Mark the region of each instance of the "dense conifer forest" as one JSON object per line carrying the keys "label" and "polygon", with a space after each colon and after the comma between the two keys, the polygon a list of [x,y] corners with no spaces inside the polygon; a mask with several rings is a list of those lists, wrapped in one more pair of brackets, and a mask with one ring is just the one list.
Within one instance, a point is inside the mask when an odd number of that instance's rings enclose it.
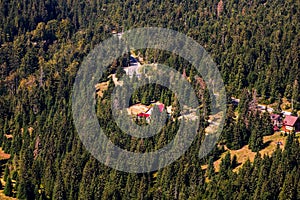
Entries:
{"label": "dense conifer forest", "polygon": [[[279,145],[273,153],[262,156],[259,151],[265,147],[263,136],[273,135],[273,127],[269,115],[255,109],[259,101],[265,104],[280,103],[283,97],[293,102],[293,115],[300,109],[300,91],[299,87],[300,75],[300,24],[300,2],[295,0],[224,0],[182,1],[140,0],[106,1],[94,0],[48,0],[44,1],[32,0],[0,0],[0,143],[4,154],[10,154],[10,158],[0,161],[1,176],[0,187],[4,195],[20,199],[86,200],[101,199],[268,199],[289,200],[300,199],[300,148],[298,135],[294,133],[287,134],[283,149]],[[154,172],[134,174],[118,171],[108,167],[98,161],[85,149],[74,127],[72,116],[72,88],[77,71],[84,58],[97,44],[119,32],[126,31],[138,27],[162,27],[176,30],[194,39],[206,49],[215,61],[225,83],[227,95],[227,111],[224,128],[220,139],[212,152],[205,158],[199,159],[198,154],[208,121],[210,99],[207,90],[201,82],[194,68],[181,58],[169,52],[146,49],[135,53],[150,63],[156,62],[170,66],[186,76],[195,89],[202,107],[201,111],[200,128],[196,139],[188,151],[171,165]],[[101,96],[97,96],[97,116],[104,128],[107,136],[116,144],[124,149],[135,152],[145,152],[160,148],[172,140],[178,125],[179,110],[177,100],[173,92],[154,83],[136,90],[131,99],[131,104],[140,103],[147,105],[154,101],[159,101],[173,108],[172,120],[167,120],[166,127],[157,135],[145,140],[125,136],[112,120],[111,103],[110,95],[115,85],[110,75],[124,76],[123,67],[127,65],[129,54],[114,61],[99,82],[108,82],[108,87]],[[247,144],[252,152],[257,152],[253,162],[238,163],[235,157],[230,155],[230,150],[221,160],[218,172],[213,164],[226,151],[225,147],[231,150],[242,149]],[[238,105],[231,105],[231,96],[241,99]],[[145,121],[141,120],[136,123],[143,125]]]}

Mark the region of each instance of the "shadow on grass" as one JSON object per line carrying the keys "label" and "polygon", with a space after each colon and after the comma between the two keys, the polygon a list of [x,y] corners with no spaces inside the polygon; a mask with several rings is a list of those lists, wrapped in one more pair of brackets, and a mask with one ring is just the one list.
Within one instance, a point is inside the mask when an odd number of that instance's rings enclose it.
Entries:
{"label": "shadow on grass", "polygon": [[266,148],[272,143],[270,142],[274,142],[272,140],[270,141],[268,141],[264,143],[261,149],[261,150]]}
{"label": "shadow on grass", "polygon": [[237,163],[231,167],[233,168],[231,169],[234,169],[240,166],[241,165],[243,164],[240,162],[238,163]]}

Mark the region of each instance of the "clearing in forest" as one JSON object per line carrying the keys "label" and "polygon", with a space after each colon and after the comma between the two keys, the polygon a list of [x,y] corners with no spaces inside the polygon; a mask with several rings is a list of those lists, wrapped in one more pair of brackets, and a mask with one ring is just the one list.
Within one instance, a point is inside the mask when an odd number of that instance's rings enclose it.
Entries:
{"label": "clearing in forest", "polygon": [[[256,154],[256,152],[252,152],[246,144],[244,147],[238,150],[232,150],[228,149],[225,145],[225,152],[221,155],[219,159],[214,162],[214,166],[216,171],[218,172],[220,167],[221,159],[224,158],[228,151],[229,151],[231,155],[231,160],[235,154],[236,155],[239,166],[234,169],[233,171],[238,171],[238,170],[248,159],[252,162],[253,162]],[[286,142],[287,137],[282,136],[281,132],[276,132],[272,135],[263,137],[264,144],[264,148],[263,149],[259,151],[262,157],[265,155],[267,155],[271,156],[274,151],[276,150],[278,142],[281,149],[283,149]],[[208,165],[204,165],[203,164],[202,169],[206,169]]]}

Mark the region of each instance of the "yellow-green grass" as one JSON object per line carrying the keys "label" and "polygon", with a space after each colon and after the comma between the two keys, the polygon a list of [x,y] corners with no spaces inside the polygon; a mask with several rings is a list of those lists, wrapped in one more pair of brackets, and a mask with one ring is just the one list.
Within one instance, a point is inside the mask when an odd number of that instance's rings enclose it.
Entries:
{"label": "yellow-green grass", "polygon": [[[237,156],[237,160],[240,165],[234,169],[234,171],[238,171],[238,169],[249,159],[252,163],[255,157],[256,153],[257,152],[253,152],[249,149],[248,145],[247,145],[242,148],[238,150],[231,150],[225,147],[226,152],[225,152],[221,155],[219,159],[214,162],[214,166],[217,172],[218,170],[219,172],[219,168],[221,161],[221,159],[224,158],[228,151],[229,151],[231,155],[231,159],[235,154]],[[271,156],[274,151],[276,150],[278,141],[279,142],[281,142],[280,148],[283,149],[286,142],[286,137],[282,136],[280,132],[276,132],[272,135],[263,137],[263,141],[265,146],[262,150],[259,151],[262,157],[265,155],[267,155]],[[204,165],[203,164],[202,169],[206,169],[208,165]],[[298,138],[299,140],[300,142],[300,138]]]}

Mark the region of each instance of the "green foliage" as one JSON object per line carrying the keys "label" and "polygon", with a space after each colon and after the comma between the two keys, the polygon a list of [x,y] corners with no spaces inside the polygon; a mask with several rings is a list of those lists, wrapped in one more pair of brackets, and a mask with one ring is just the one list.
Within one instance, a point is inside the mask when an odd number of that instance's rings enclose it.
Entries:
{"label": "green foliage", "polygon": [[6,181],[7,181],[7,179],[9,176],[9,165],[6,165],[5,169],[4,174],[3,180]]}
{"label": "green foliage", "polygon": [[225,157],[221,160],[220,169],[219,176],[220,174],[221,179],[225,179],[228,178],[228,173],[232,166],[231,161],[230,153],[228,152]]}
{"label": "green foliage", "polygon": [[4,194],[7,196],[12,196],[13,194],[13,188],[12,184],[11,179],[9,176],[5,185],[4,192]]}
{"label": "green foliage", "polygon": [[215,172],[215,168],[214,167],[213,160],[214,159],[210,158],[208,164],[207,173],[207,177],[211,179],[213,176],[214,178]]}
{"label": "green foliage", "polygon": [[264,128],[263,128],[265,125],[260,117],[258,112],[256,112],[256,113],[252,115],[253,122],[252,120],[250,128],[251,130],[251,134],[249,140],[249,147],[252,151],[256,152],[260,150],[262,148],[263,144],[263,138]]}
{"label": "green foliage", "polygon": [[[167,64],[186,76],[194,87],[200,102],[202,116],[196,140],[191,149],[176,162],[165,168],[153,173],[135,175],[114,171],[92,159],[81,143],[72,123],[71,98],[72,85],[77,71],[83,59],[95,45],[111,36],[114,29],[118,32],[129,30],[134,27],[157,26],[177,30],[191,37],[205,47],[215,61],[221,72],[229,96],[239,96],[241,100],[236,121],[233,107],[229,108],[221,142],[231,149],[238,149],[249,143],[251,150],[258,151],[262,146],[262,136],[273,134],[269,116],[265,115],[254,117],[250,108],[253,98],[249,91],[256,89],[258,95],[269,101],[276,101],[279,96],[293,99],[294,110],[299,108],[300,95],[299,90],[299,1],[225,1],[221,7],[218,0],[190,1],[138,1],[126,0],[121,3],[113,1],[65,1],[61,0],[45,1],[30,0],[26,1],[17,1],[5,0],[0,2],[0,139],[4,151],[11,154],[11,160],[8,164],[14,175],[5,167],[4,178],[7,182],[5,188],[6,194],[12,195],[11,177],[16,180],[17,197],[21,199],[190,199],[278,199],[300,199],[299,168],[299,145],[292,136],[288,137],[284,152],[279,150],[271,157],[266,157],[253,163],[247,162],[237,174],[231,171],[236,165],[235,157],[231,160],[229,154],[223,159],[219,174],[214,171],[211,158],[207,173],[211,181],[206,184],[204,173],[200,166],[204,161],[199,161],[197,155],[202,140],[210,109],[209,103],[215,100],[209,98],[208,90],[196,83],[196,76],[200,76],[190,64],[173,54],[153,49],[144,49],[135,51],[148,62]],[[153,84],[137,89],[132,96],[131,104],[142,102],[146,104],[159,100],[167,106],[173,106],[175,120],[167,120],[165,128],[155,137],[143,140],[128,137],[117,128],[112,119],[110,94],[113,90],[114,86],[111,80],[109,88],[98,101],[97,114],[112,142],[129,151],[140,152],[152,151],[160,148],[172,140],[178,127],[180,111],[176,97],[171,91]],[[104,81],[112,73],[116,72],[118,77],[124,73],[122,67],[128,66],[128,55],[115,61],[105,74]],[[4,134],[13,134],[13,139],[7,139]],[[220,153],[215,152],[214,158]],[[188,98],[191,94],[185,93]]]}
{"label": "green foliage", "polygon": [[62,175],[59,170],[57,175],[55,183],[53,193],[53,199],[56,200],[62,200],[66,199],[66,192],[64,188],[64,184]]}
{"label": "green foliage", "polygon": [[233,169],[238,166],[237,156],[235,154],[232,159],[232,161],[231,165],[232,169]]}

